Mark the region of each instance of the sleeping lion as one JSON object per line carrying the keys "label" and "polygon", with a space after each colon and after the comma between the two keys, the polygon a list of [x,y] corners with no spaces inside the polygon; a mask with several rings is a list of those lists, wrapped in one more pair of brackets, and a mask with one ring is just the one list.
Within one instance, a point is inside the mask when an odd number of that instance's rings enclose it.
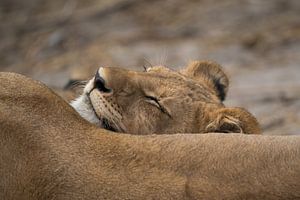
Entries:
{"label": "sleeping lion", "polygon": [[229,83],[228,78],[217,63],[205,61],[193,61],[186,68],[180,71],[175,71],[163,66],[157,66],[149,68],[144,72],[131,71],[119,68],[102,67],[97,71],[95,76],[87,83],[81,96],[70,104],[80,113],[80,115],[90,122],[96,124],[101,127],[112,131],[129,133],[134,134],[143,134],[162,133],[166,134],[179,133],[205,133],[212,132],[235,133],[260,134],[261,132],[258,122],[249,112],[242,108],[226,108],[223,103],[227,93]]}

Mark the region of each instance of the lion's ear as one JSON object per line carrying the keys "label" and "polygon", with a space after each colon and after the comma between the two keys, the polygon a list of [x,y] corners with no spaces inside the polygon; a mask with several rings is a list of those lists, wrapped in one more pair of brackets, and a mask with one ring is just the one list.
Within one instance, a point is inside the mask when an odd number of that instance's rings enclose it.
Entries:
{"label": "lion's ear", "polygon": [[233,133],[257,134],[258,134],[262,133],[261,132],[260,126],[255,117],[246,110],[242,108],[222,108],[212,113],[211,117],[211,121],[207,127],[206,128],[206,132],[212,132]]}
{"label": "lion's ear", "polygon": [[183,71],[182,69],[182,73],[191,78],[197,81],[202,81],[204,80],[211,84],[211,85],[216,92],[217,95],[221,101],[224,101],[228,90],[229,81],[228,78],[222,70],[220,65],[214,62],[208,61],[192,61]]}

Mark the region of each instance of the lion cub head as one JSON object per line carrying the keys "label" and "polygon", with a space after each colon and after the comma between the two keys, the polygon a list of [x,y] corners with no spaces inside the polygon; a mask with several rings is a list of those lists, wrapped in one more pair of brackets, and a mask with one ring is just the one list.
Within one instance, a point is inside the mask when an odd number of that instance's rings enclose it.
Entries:
{"label": "lion cub head", "polygon": [[71,104],[80,114],[85,119],[103,128],[114,131],[136,134],[166,133],[170,134],[175,133],[186,133],[229,132],[239,133],[256,134],[260,133],[259,125],[255,118],[247,111],[241,108],[226,108],[222,103],[226,96],[229,82],[227,77],[218,64],[211,62],[201,61],[196,61],[191,63],[184,69],[180,71],[174,71],[162,66],[158,66],[149,68],[144,72],[131,71],[119,68],[101,67],[85,87],[83,94]]}

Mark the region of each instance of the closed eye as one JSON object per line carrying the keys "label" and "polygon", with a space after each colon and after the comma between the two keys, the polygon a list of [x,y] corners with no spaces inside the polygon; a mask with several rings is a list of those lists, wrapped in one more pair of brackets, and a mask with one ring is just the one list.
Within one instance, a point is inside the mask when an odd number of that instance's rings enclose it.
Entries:
{"label": "closed eye", "polygon": [[161,111],[166,114],[171,118],[171,116],[169,112],[167,111],[168,110],[163,107],[165,106],[162,106],[158,99],[152,96],[145,96],[146,98],[146,102],[147,102],[155,106],[161,110],[159,111]]}

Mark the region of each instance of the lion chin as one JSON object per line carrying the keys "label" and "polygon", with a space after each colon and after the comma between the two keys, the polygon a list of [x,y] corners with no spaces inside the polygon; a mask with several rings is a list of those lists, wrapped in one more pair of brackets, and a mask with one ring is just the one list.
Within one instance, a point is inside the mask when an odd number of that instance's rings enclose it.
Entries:
{"label": "lion chin", "polygon": [[90,101],[86,95],[82,95],[70,103],[70,104],[81,116],[82,117],[91,123],[98,125],[100,127],[102,127],[102,124],[98,117],[96,115],[90,102]]}
{"label": "lion chin", "polygon": [[105,118],[97,116],[96,112],[95,112],[93,107],[88,96],[84,94],[82,95],[70,103],[70,104],[80,115],[82,117],[86,120],[93,124],[97,125],[100,129],[101,128],[115,132],[121,132],[118,129],[111,125],[110,125],[109,121]]}

